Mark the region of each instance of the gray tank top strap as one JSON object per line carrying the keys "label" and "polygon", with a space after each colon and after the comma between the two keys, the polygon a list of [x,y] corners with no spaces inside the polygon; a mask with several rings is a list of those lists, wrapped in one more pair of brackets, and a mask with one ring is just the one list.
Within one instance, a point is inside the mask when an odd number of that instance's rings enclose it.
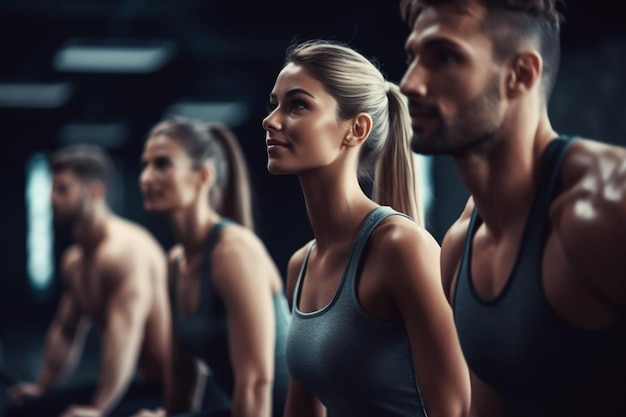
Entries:
{"label": "gray tank top strap", "polygon": [[353,288],[352,282],[354,283],[364,249],[368,242],[370,236],[379,224],[388,217],[394,215],[400,215],[410,219],[410,217],[403,213],[396,211],[388,206],[380,206],[370,212],[366,217],[362,223],[356,237],[348,259],[347,266],[345,273],[345,279],[349,285],[349,288]]}
{"label": "gray tank top strap", "polygon": [[299,303],[303,278],[307,267],[310,255],[312,249],[315,244],[315,240],[311,240],[308,246],[303,263],[302,264],[294,290],[292,302],[292,312],[295,312]]}
{"label": "gray tank top strap", "polygon": [[298,308],[301,292],[302,284],[310,255],[312,249],[315,244],[315,240],[312,240],[309,245],[301,268],[294,292],[292,311],[303,316],[311,317],[321,313],[327,310],[344,297],[343,292],[343,288],[348,284],[348,291],[346,300],[352,302],[356,277],[363,251],[368,242],[370,236],[377,226],[386,218],[393,215],[399,215],[411,219],[410,217],[403,213],[396,211],[388,206],[379,206],[370,212],[361,223],[348,257],[347,264],[334,297],[327,306],[317,311],[309,313],[301,313]]}
{"label": "gray tank top strap", "polygon": [[[211,256],[213,250],[217,242],[223,227],[235,222],[228,218],[222,218],[219,222],[214,225],[209,232],[205,246],[202,265],[199,292],[200,290],[200,297],[197,308],[193,315],[204,315],[216,309],[218,310],[223,309],[221,301],[217,298],[212,289]],[[180,267],[182,259],[182,253],[175,260],[171,266],[170,273],[172,278],[170,281],[170,301],[174,314],[179,314],[178,295],[177,291]]]}

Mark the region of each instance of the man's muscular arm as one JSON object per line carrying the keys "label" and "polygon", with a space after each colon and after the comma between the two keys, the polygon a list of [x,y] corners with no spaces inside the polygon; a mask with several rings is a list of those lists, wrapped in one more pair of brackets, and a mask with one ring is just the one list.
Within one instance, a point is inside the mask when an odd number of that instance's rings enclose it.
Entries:
{"label": "man's muscular arm", "polygon": [[626,260],[624,249],[626,245],[626,149],[608,145],[583,141],[572,146],[571,154],[568,159],[568,169],[564,172],[565,190],[553,204],[551,208],[551,215],[556,231],[568,260],[574,270],[580,271],[589,290],[612,305],[626,305]]}
{"label": "man's muscular arm", "polygon": [[103,330],[102,341],[102,360],[99,384],[92,400],[91,406],[105,414],[116,405],[133,377],[143,338],[146,319],[150,309],[151,292],[148,268],[129,257],[123,259],[107,259],[102,262],[101,269],[105,275],[108,284],[106,322]]}
{"label": "man's muscular arm", "polygon": [[69,279],[68,271],[73,265],[78,255],[77,249],[71,248],[64,254],[61,264],[61,272],[65,286],[65,290],[63,294],[54,319],[48,331],[46,340],[44,364],[37,382],[33,384],[27,383],[21,383],[11,389],[8,393],[10,401],[18,404],[26,397],[39,396],[60,382],[62,378],[71,373],[80,357],[89,326],[88,322],[82,315],[72,293],[71,283]]}

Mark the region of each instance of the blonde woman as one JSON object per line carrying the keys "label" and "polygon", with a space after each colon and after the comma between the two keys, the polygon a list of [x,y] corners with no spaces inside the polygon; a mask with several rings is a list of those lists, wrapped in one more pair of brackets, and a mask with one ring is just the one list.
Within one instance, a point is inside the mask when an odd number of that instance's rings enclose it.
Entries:
{"label": "blonde woman", "polygon": [[[295,174],[299,178],[315,239],[294,253],[289,262],[287,291],[293,311],[287,343],[287,361],[291,375],[285,417],[324,416],[338,417],[349,416],[462,416],[467,414],[469,405],[469,377],[456,334],[451,310],[442,291],[439,264],[440,246],[423,226],[416,186],[414,161],[409,146],[411,127],[406,103],[397,86],[389,82],[369,60],[349,47],[325,41],[310,41],[289,48],[284,65],[270,94],[270,113],[263,121],[266,137],[269,171],[275,174]],[[376,164],[374,201],[359,186],[359,173],[369,172]]]}

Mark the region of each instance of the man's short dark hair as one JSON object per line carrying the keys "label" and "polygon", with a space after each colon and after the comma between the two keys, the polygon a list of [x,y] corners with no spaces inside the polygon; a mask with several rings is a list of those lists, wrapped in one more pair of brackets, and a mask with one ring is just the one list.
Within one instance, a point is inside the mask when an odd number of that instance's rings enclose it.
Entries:
{"label": "man's short dark hair", "polygon": [[105,186],[109,184],[112,168],[112,164],[109,156],[105,150],[95,145],[80,144],[76,144],[55,151],[50,154],[48,158],[50,167],[53,173],[62,171],[68,169],[75,173],[81,181],[88,182],[95,181],[99,181],[105,184]]}
{"label": "man's short dark hair", "polygon": [[[521,41],[534,39],[543,60],[543,69],[542,80],[546,99],[550,96],[555,82],[560,60],[560,25],[563,19],[561,13],[556,9],[561,0],[476,0],[489,11],[489,16],[486,21],[485,31],[492,35],[494,50],[494,59],[502,61],[516,51]],[[422,10],[426,7],[444,4],[450,4],[457,7],[460,12],[467,12],[469,0],[401,0],[400,5],[401,13],[404,20],[412,28]]]}

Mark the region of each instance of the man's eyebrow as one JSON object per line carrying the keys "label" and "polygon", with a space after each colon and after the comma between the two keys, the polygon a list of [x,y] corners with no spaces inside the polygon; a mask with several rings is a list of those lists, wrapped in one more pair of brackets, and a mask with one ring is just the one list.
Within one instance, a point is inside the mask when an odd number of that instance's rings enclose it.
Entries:
{"label": "man's eyebrow", "polygon": [[[426,48],[447,47],[451,47],[456,49],[460,49],[458,44],[444,37],[436,36],[427,38],[421,42],[421,46],[424,50]],[[409,39],[405,44],[405,53],[410,54],[412,49],[416,45],[417,41]]]}

